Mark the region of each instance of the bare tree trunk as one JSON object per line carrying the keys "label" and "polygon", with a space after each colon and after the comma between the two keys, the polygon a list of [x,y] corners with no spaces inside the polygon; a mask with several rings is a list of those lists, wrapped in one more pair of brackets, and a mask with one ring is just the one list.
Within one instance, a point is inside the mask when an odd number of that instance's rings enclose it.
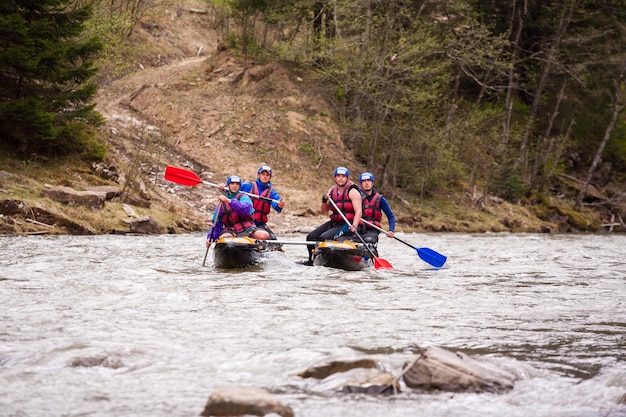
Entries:
{"label": "bare tree trunk", "polygon": [[567,130],[565,134],[556,144],[551,146],[556,148],[555,152],[554,161],[550,170],[547,174],[545,178],[552,178],[556,169],[558,165],[558,161],[559,161],[567,146],[567,142],[568,142],[571,136],[571,132],[576,123],[576,119],[571,119]]}
{"label": "bare tree trunk", "polygon": [[445,122],[445,134],[444,138],[451,142],[452,140],[452,122],[457,109],[458,109],[457,99],[460,82],[461,76],[461,72],[459,68],[454,80],[454,86],[452,91],[450,95],[451,101],[447,114]]}
{"label": "bare tree trunk", "polygon": [[613,97],[613,110],[611,120],[608,125],[603,138],[599,146],[591,166],[590,167],[583,185],[576,199],[576,209],[580,211],[585,196],[591,180],[592,176],[600,162],[602,154],[606,144],[610,138],[611,133],[615,126],[619,115],[626,105],[626,104],[620,104],[619,95],[620,90],[623,86],[623,78],[624,72],[621,73]]}
{"label": "bare tree trunk", "polygon": [[[331,27],[333,29],[332,33],[327,34],[329,38],[333,38],[336,37],[340,39],[341,39],[341,34],[339,30],[339,24],[338,20],[336,17],[338,13],[338,7],[337,0],[334,0],[333,5],[333,10],[332,15],[329,11],[328,14],[327,20],[329,31]],[[331,19],[334,25],[335,26],[331,26],[330,23]]]}
{"label": "bare tree trunk", "polygon": [[313,30],[315,34],[315,38],[317,39],[321,38],[321,32],[322,24],[323,20],[324,2],[319,0],[315,0],[313,7]]}
{"label": "bare tree trunk", "polygon": [[[551,41],[546,59],[546,63],[535,92],[532,108],[526,124],[520,144],[519,155],[514,165],[514,169],[522,165],[524,166],[524,172],[526,173],[528,169],[528,154],[527,150],[528,144],[542,99],[543,92],[550,76],[557,56],[560,48],[560,44],[570,22],[574,8],[578,0],[571,0],[568,10],[563,9],[560,17],[559,24],[556,35]],[[527,177],[527,173],[523,176]]]}
{"label": "bare tree trunk", "polygon": [[520,53],[520,43],[522,36],[524,26],[524,22],[527,11],[527,0],[523,0],[523,6],[521,9],[517,7],[517,3],[515,0],[513,7],[513,13],[510,28],[512,32],[517,24],[513,45],[514,49],[511,59],[512,63],[510,71],[505,102],[505,111],[503,123],[502,143],[507,144],[509,140],[514,98],[518,90],[519,85],[518,76],[516,73],[517,65]]}
{"label": "bare tree trunk", "polygon": [[567,79],[562,84],[558,94],[556,103],[555,104],[553,113],[550,115],[549,122],[544,133],[544,137],[550,137],[552,133],[552,128],[554,125],[555,120],[559,113],[560,104],[562,103],[565,97],[565,93],[567,85]]}
{"label": "bare tree trunk", "polygon": [[[542,167],[551,156],[555,147],[560,148],[558,143],[559,139],[551,136],[555,120],[559,113],[560,105],[564,101],[567,82],[567,78],[562,84],[555,104],[554,109],[549,118],[549,121],[543,135],[544,140],[549,138],[547,149],[545,149],[541,146],[537,146],[537,154],[535,158],[534,165],[530,181],[531,189],[535,187],[538,181],[538,173]],[[568,138],[567,134],[564,139],[565,142]]]}

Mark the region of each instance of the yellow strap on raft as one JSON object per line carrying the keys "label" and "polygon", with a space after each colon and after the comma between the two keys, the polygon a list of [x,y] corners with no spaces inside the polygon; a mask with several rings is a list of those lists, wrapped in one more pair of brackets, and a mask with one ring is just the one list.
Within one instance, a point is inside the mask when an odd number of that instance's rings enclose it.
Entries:
{"label": "yellow strap on raft", "polygon": [[257,243],[255,240],[247,236],[238,237],[226,236],[222,236],[215,242],[219,244],[222,243],[227,243],[227,242],[236,244],[245,245],[256,245]]}
{"label": "yellow strap on raft", "polygon": [[332,247],[340,249],[357,249],[357,245],[353,242],[347,240],[339,242],[334,240],[332,241],[327,240],[318,244],[318,248],[330,248]]}

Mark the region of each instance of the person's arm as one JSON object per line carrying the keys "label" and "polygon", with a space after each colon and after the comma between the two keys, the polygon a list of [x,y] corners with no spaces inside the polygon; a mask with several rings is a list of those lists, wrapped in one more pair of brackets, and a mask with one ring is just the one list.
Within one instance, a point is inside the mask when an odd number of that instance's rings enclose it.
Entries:
{"label": "person's arm", "polygon": [[285,203],[280,196],[276,191],[272,189],[270,192],[270,198],[273,200],[277,200],[281,201],[279,203],[273,202],[271,204],[275,211],[279,212],[278,213],[282,212],[283,206],[284,208]]}
{"label": "person's arm", "polygon": [[218,204],[214,210],[213,214],[212,219],[213,226],[207,235],[206,246],[209,247],[213,241],[217,241],[223,229],[223,226],[220,219],[222,205]]}
{"label": "person's arm", "polygon": [[392,237],[395,232],[396,219],[385,197],[381,197],[380,201],[380,205],[381,209],[385,214],[387,217],[389,224],[389,232],[386,234],[390,237]]}
{"label": "person's arm", "polygon": [[322,197],[322,202],[320,208],[321,214],[325,215],[330,211],[331,207],[331,203],[329,202],[329,198],[331,194],[332,188],[332,186]]}
{"label": "person's arm", "polygon": [[354,232],[357,230],[361,220],[362,214],[362,197],[358,187],[354,187],[349,191],[348,195],[352,203],[355,215],[350,228],[351,231]]}
{"label": "person's arm", "polygon": [[240,191],[241,192],[251,193],[252,189],[252,183],[249,182],[245,182],[241,184]]}
{"label": "person's arm", "polygon": [[239,199],[233,198],[230,202],[231,207],[235,213],[241,217],[249,216],[254,213],[254,209],[251,202],[250,198],[244,195]]}
{"label": "person's arm", "polygon": [[218,240],[223,228],[222,222],[218,220],[213,226],[211,230],[207,235],[207,246],[212,242]]}

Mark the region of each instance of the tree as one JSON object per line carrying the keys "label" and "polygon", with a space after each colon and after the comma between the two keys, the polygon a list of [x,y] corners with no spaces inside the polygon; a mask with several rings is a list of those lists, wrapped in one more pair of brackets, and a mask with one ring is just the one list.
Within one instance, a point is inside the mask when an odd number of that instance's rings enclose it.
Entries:
{"label": "tree", "polygon": [[71,0],[3,0],[0,4],[0,136],[3,145],[21,154],[53,154],[70,153],[86,150],[95,151],[101,158],[103,148],[95,144],[87,128],[101,123],[101,117],[90,102],[97,90],[97,85],[87,82],[97,71],[91,59],[103,47],[95,37],[87,40],[79,38],[84,29],[84,23],[91,15],[91,5],[76,6]]}
{"label": "tree", "polygon": [[606,145],[609,140],[618,120],[619,116],[626,107],[625,101],[623,97],[626,89],[626,59],[622,59],[620,71],[615,80],[611,99],[612,103],[612,107],[611,118],[596,152],[592,163],[587,172],[586,178],[576,199],[576,209],[579,210],[582,208],[584,196],[585,197],[593,175],[601,160]]}
{"label": "tree", "polygon": [[[582,170],[590,164],[605,124],[612,115],[606,79],[615,80],[613,63],[626,53],[626,32],[622,23],[626,17],[626,4],[619,0],[600,2],[581,0],[521,0],[512,2],[507,0],[459,0],[458,4],[467,1],[479,17],[481,24],[497,36],[506,35],[511,44],[511,63],[505,98],[497,93],[485,99],[503,103],[502,144],[506,147],[498,163],[503,166],[513,165],[512,174],[519,176],[527,186],[527,194],[550,185],[559,166]],[[618,149],[620,140],[618,134],[606,143],[608,148]],[[606,155],[618,164],[625,160],[618,155]],[[615,126],[618,132],[623,123],[618,119]]]}
{"label": "tree", "polygon": [[235,20],[241,32],[241,44],[245,62],[252,47],[256,48],[258,44],[255,34],[255,29],[257,22],[268,7],[268,0],[228,0],[227,3],[231,11],[231,15]]}

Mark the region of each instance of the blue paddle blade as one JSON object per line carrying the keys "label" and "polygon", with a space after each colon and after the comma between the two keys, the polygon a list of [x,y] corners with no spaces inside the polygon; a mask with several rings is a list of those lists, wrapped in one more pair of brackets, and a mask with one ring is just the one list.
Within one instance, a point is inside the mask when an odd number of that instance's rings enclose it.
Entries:
{"label": "blue paddle blade", "polygon": [[422,247],[424,248],[414,248],[417,252],[418,256],[424,261],[435,267],[440,268],[446,263],[447,257],[429,248]]}

